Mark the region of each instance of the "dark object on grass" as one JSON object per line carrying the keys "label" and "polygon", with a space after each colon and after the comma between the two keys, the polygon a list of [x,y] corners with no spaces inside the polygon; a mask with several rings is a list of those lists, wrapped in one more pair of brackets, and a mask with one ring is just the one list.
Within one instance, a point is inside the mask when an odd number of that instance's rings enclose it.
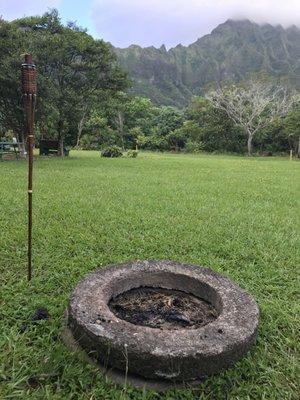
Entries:
{"label": "dark object on grass", "polygon": [[40,384],[40,383],[37,377],[35,376],[30,376],[27,380],[27,386],[32,389],[36,389]]}
{"label": "dark object on grass", "polygon": [[[39,143],[39,153],[41,156],[43,155],[47,156],[52,154],[59,155],[60,149],[60,145],[59,141],[55,140],[47,139],[41,139]],[[69,150],[64,147],[64,156],[69,156]]]}
{"label": "dark object on grass", "polygon": [[102,157],[113,158],[118,158],[123,156],[123,153],[120,147],[116,146],[111,146],[104,149],[101,151],[101,155]]}
{"label": "dark object on grass", "polygon": [[[230,280],[207,268],[167,261],[138,261],[98,270],[90,274],[78,284],[72,295],[68,310],[68,324],[74,338],[89,354],[101,364],[122,371],[130,380],[134,374],[146,380],[192,383],[202,378],[219,372],[231,366],[243,357],[256,340],[259,320],[259,311],[254,299]],[[179,325],[178,329],[165,329],[143,326],[144,320],[149,318],[147,313],[135,324],[125,321],[113,312],[109,306],[111,300],[134,289],[144,291],[146,288],[163,289],[173,293],[175,303],[166,319],[170,318]],[[216,315],[200,327],[196,325],[183,327],[183,323],[192,322],[193,316],[190,309],[179,306],[182,299],[177,295],[178,290],[203,301],[212,307],[211,312]],[[118,310],[127,311],[125,302]],[[146,311],[152,313],[154,309],[150,305]],[[157,305],[163,300],[158,297]]]}
{"label": "dark object on grass", "polygon": [[21,334],[22,333],[26,330],[30,323],[36,323],[37,321],[44,320],[49,318],[49,313],[47,309],[45,308],[38,308],[35,312],[31,318],[29,322],[25,323],[20,329]]}
{"label": "dark object on grass", "polygon": [[38,308],[34,314],[31,319],[31,321],[37,321],[47,319],[49,318],[49,313],[47,309],[45,308]]}
{"label": "dark object on grass", "polygon": [[60,374],[54,373],[48,373],[50,374],[45,373],[44,374],[34,375],[30,376],[27,380],[27,386],[30,388],[35,389],[42,384],[43,381],[49,381],[49,380],[53,381],[58,379],[59,375]]}

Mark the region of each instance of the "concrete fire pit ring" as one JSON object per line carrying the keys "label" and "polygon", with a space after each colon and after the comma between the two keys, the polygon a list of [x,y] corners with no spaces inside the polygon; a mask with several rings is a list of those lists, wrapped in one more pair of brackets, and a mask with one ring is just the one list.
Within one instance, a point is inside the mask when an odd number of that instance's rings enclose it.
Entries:
{"label": "concrete fire pit ring", "polygon": [[[256,339],[259,319],[259,311],[254,299],[230,280],[206,268],[167,261],[138,261],[97,270],[89,275],[78,284],[71,297],[68,312],[68,327],[74,339],[90,356],[102,365],[130,374],[136,375],[143,379],[155,381],[160,380],[176,382],[192,382],[213,374],[229,367],[244,356]],[[176,290],[194,295],[212,304],[218,312],[218,317],[212,322],[198,329],[163,330],[133,324],[119,318],[113,313],[108,305],[111,299],[132,289],[143,287],[158,288]]]}

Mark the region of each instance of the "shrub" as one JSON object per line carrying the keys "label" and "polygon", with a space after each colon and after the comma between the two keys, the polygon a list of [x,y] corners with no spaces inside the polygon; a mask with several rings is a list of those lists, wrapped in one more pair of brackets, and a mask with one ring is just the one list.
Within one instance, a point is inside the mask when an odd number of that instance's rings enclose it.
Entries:
{"label": "shrub", "polygon": [[201,142],[187,141],[186,145],[185,146],[185,152],[190,153],[198,153],[202,151],[203,149],[203,144]]}
{"label": "shrub", "polygon": [[111,146],[102,150],[101,155],[103,157],[111,158],[115,158],[122,157],[123,155],[121,148],[117,146]]}
{"label": "shrub", "polygon": [[138,151],[136,150],[130,150],[126,153],[126,157],[131,158],[137,158],[138,154]]}

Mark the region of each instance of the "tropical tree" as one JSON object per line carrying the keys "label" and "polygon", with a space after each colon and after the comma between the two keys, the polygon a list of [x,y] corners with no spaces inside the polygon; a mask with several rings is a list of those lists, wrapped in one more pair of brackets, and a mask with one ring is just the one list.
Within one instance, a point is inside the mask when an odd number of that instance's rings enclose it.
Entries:
{"label": "tropical tree", "polygon": [[165,136],[176,129],[180,128],[184,121],[184,113],[180,110],[174,107],[166,106],[161,107],[157,116],[154,121],[155,129],[157,134],[161,136]]}
{"label": "tropical tree", "polygon": [[252,144],[254,136],[261,130],[270,124],[276,117],[286,115],[291,108],[294,101],[294,97],[290,95],[285,87],[266,84],[259,82],[251,81],[242,86],[237,86],[233,85],[228,87],[218,89],[207,94],[206,97],[212,104],[217,109],[224,111],[233,122],[242,127],[247,137],[248,156],[252,154]]}
{"label": "tropical tree", "polygon": [[[95,40],[84,31],[71,22],[68,26],[63,26],[56,9],[39,17],[25,18],[8,23],[0,23],[0,53],[3,52],[3,62],[0,68],[0,81],[7,92],[11,90],[5,98],[11,99],[5,106],[3,113],[6,117],[6,124],[10,123],[7,117],[15,112],[15,98],[19,99],[20,95],[17,89],[19,85],[19,78],[18,74],[20,62],[20,53],[32,53],[38,68],[39,99],[37,113],[38,126],[46,129],[49,125],[54,126],[60,143],[61,152],[63,156],[63,145],[65,138],[69,137],[72,142],[79,142],[85,125],[91,112],[95,107],[129,86],[126,76],[119,67],[115,56],[107,45],[102,40]],[[13,76],[9,76],[8,70],[14,71]],[[11,56],[12,50],[17,56]],[[4,95],[0,103],[4,102]]]}
{"label": "tropical tree", "polygon": [[132,97],[128,96],[128,100],[125,104],[124,112],[125,118],[126,128],[130,129],[138,127],[146,135],[150,135],[155,124],[155,118],[159,115],[160,109],[153,104],[150,99],[145,98],[136,96]]}
{"label": "tropical tree", "polygon": [[0,66],[0,125],[3,132],[11,128],[18,137],[19,141],[23,141],[23,116],[21,99],[20,78],[20,65],[22,61],[22,45],[23,39],[13,24],[6,22],[2,19],[0,19],[0,57],[1,61]]}

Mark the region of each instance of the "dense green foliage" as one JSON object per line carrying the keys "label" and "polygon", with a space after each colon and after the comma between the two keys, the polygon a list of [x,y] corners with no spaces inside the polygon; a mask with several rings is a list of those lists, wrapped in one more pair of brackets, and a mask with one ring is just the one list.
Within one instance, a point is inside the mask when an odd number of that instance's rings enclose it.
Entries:
{"label": "dense green foliage", "polygon": [[126,157],[129,158],[137,158],[139,153],[137,150],[129,150],[128,152],[127,150]]}
{"label": "dense green foliage", "polygon": [[123,156],[123,154],[121,148],[117,146],[111,146],[106,148],[101,151],[101,156],[107,158],[118,158]]}
{"label": "dense green foliage", "polygon": [[285,29],[280,26],[258,25],[247,20],[239,21],[229,20],[212,31],[211,35],[206,35],[187,47],[180,45],[167,51],[164,45],[159,49],[153,47],[143,48],[133,45],[125,49],[114,49],[121,64],[133,79],[134,83],[134,93],[149,98],[156,104],[170,105],[182,107],[187,105],[193,95],[202,95],[209,84],[220,85],[225,81],[241,82],[254,74],[270,76],[277,80],[282,79],[289,81],[294,87],[300,87],[300,63],[299,59],[300,29],[295,26]]}
{"label": "dense green foliage", "polygon": [[[160,151],[212,152],[247,153],[247,136],[241,127],[233,123],[224,111],[215,109],[208,100],[200,97],[193,97],[188,107],[183,110],[168,106],[157,107],[148,99],[122,94],[122,104],[114,104],[115,109],[107,108],[98,113],[93,113],[87,123],[81,142],[82,149],[99,149],[115,144],[123,148],[133,149],[137,148]],[[295,153],[299,151],[299,143],[300,129],[298,121],[299,107],[298,102],[285,118],[277,118],[275,122],[257,134],[254,143],[254,152],[262,154],[283,154],[292,149]]]}
{"label": "dense green foliage", "polygon": [[37,128],[38,136],[57,137],[62,143],[65,139],[71,144],[79,140],[81,132],[88,117],[93,110],[102,107],[128,85],[126,77],[117,64],[115,56],[103,41],[94,39],[74,24],[63,26],[56,11],[54,10],[40,17],[30,17],[14,21],[10,23],[0,20],[0,85],[1,89],[0,102],[0,128],[2,132],[11,128],[21,138],[23,133],[22,128],[23,120],[21,106],[20,75],[20,65],[23,60],[22,54],[31,53],[38,67],[38,87]]}
{"label": "dense green foliage", "polygon": [[[37,160],[35,172],[34,231],[34,278],[30,286],[26,280],[26,162],[0,162],[1,193],[0,244],[1,301],[0,306],[0,399],[63,400],[159,400],[299,400],[299,387],[297,357],[299,353],[299,312],[297,270],[299,264],[298,219],[299,187],[295,183],[299,177],[299,164],[286,159],[250,158],[200,155],[142,154],[136,159],[103,159],[98,152],[74,152],[69,159]],[[208,266],[234,280],[256,298],[261,314],[258,342],[241,362],[228,371],[203,381],[196,390],[170,391],[163,395],[119,387],[109,383],[95,369],[69,350],[60,339],[62,316],[73,288],[87,273],[110,264],[124,262],[137,259],[166,259]],[[48,307],[51,318],[29,327],[23,334],[19,329],[32,315],[39,306]],[[29,377],[35,377],[38,385],[31,389],[27,384]]]}

